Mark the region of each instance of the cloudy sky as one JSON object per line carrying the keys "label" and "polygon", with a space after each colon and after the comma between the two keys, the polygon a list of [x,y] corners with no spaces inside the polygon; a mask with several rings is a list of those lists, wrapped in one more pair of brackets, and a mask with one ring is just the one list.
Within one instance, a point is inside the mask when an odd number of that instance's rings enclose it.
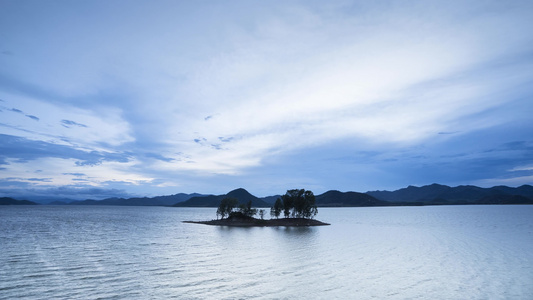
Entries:
{"label": "cloudy sky", "polygon": [[221,194],[242,186],[257,196],[279,194],[290,188],[309,188],[317,194],[332,189],[361,192],[435,183],[455,185],[473,184],[481,186],[533,184],[533,1],[134,1],[128,0],[62,1],[0,0],[0,196],[51,195],[59,197],[99,199],[116,196],[151,196],[186,192]]}

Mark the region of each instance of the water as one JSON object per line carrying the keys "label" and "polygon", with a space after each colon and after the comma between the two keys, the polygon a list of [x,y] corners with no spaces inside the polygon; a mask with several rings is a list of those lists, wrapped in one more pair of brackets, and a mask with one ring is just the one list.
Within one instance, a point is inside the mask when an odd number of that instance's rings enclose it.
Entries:
{"label": "water", "polygon": [[195,208],[80,206],[10,206],[0,208],[0,299],[261,299],[533,299],[533,206],[457,206],[362,208],[320,208],[317,218],[332,226],[305,228],[234,228],[180,223],[184,220],[207,220],[215,217],[215,209]]}

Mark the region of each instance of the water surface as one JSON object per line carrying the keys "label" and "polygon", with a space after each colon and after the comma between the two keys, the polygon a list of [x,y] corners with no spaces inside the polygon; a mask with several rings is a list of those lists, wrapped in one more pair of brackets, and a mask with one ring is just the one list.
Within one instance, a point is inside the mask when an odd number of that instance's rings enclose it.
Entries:
{"label": "water surface", "polygon": [[155,299],[166,298],[189,299],[355,299],[429,299],[533,299],[533,206],[454,206],[355,208],[320,208],[317,219],[333,225],[307,228],[234,228],[180,223],[184,220],[207,220],[215,217],[215,209],[192,208],[89,206],[11,206],[0,208],[0,299]]}

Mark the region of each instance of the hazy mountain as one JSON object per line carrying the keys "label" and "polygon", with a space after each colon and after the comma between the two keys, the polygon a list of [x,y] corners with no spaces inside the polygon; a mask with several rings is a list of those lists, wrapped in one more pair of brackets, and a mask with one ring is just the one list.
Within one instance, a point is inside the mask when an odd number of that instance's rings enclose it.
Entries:
{"label": "hazy mountain", "polygon": [[372,196],[364,193],[352,192],[343,192],[332,190],[316,196],[316,205],[319,207],[353,207],[376,206],[387,206],[391,204],[386,201],[379,200]]}
{"label": "hazy mountain", "polygon": [[411,186],[394,191],[369,191],[367,194],[381,200],[393,202],[420,202],[426,204],[522,204],[529,203],[533,204],[533,186],[525,185],[515,188],[504,186],[498,186],[490,188],[483,188],[468,185],[464,186],[450,187],[445,185],[434,184],[420,187]]}
{"label": "hazy mountain", "polygon": [[150,197],[134,198],[110,198],[102,200],[93,200],[73,201],[68,204],[74,205],[107,205],[130,206],[169,206],[181,202],[188,200],[194,197],[203,197],[203,195],[197,193],[189,194],[179,193],[179,194],[163,196]]}
{"label": "hazy mountain", "polygon": [[275,202],[277,199],[281,197],[281,195],[273,195],[275,196],[270,196],[259,198],[272,206]]}
{"label": "hazy mountain", "polygon": [[172,206],[179,207],[217,207],[220,205],[220,201],[226,197],[230,197],[238,199],[241,204],[245,204],[252,200],[252,207],[269,207],[272,205],[259,198],[254,196],[244,189],[240,188],[232,191],[226,194],[222,195],[212,195],[200,197],[193,197],[188,200],[183,202],[177,203]]}
{"label": "hazy mountain", "polygon": [[63,198],[51,196],[46,196],[26,195],[23,194],[19,195],[10,195],[8,196],[17,199],[24,200],[28,200],[34,202],[38,204],[47,204],[58,205],[53,202],[58,203],[62,203],[61,202],[65,204],[69,203],[73,201],[77,201],[76,199],[68,198]]}
{"label": "hazy mountain", "polygon": [[[435,205],[447,204],[451,205],[464,204],[533,204],[533,185],[524,185],[516,188],[504,186],[497,186],[490,188],[483,188],[469,185],[453,187],[437,184],[433,184],[420,187],[410,186],[394,191],[370,191],[366,193],[350,192],[343,192],[332,190],[316,196],[316,204],[320,207],[355,207],[370,206]],[[205,195],[196,193],[188,194],[182,193],[171,195],[151,197],[123,198],[109,198],[102,200],[93,200],[73,201],[69,199],[60,199],[49,204],[58,205],[106,205],[129,206],[165,206],[188,207],[218,207],[222,199],[226,197],[237,198],[242,205],[252,200],[252,207],[272,207],[275,200],[282,196],[277,195],[259,198],[251,194],[242,187],[222,195]],[[0,204],[11,203],[18,200],[11,198],[0,198],[4,199]],[[21,199],[21,203],[32,204],[38,203]]]}
{"label": "hazy mountain", "polygon": [[1,197],[0,200],[0,205],[38,205],[38,203],[26,200],[17,200],[12,198],[6,197]]}
{"label": "hazy mountain", "polygon": [[533,198],[530,198],[519,195],[509,195],[505,194],[507,195],[492,195],[484,197],[478,200],[476,204],[533,204]]}

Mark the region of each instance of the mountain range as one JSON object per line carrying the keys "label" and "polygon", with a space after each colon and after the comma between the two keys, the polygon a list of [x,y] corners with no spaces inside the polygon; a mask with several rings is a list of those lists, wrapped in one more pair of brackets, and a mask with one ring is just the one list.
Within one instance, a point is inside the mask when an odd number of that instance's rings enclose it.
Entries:
{"label": "mountain range", "polygon": [[130,206],[170,206],[179,202],[182,202],[194,197],[203,196],[197,193],[190,194],[181,193],[177,194],[163,196],[135,198],[109,198],[102,200],[92,200],[74,201],[67,203],[55,202],[49,203],[52,204],[59,205],[63,204],[80,205],[107,205]]}
{"label": "mountain range", "polygon": [[497,186],[490,188],[482,188],[470,185],[451,187],[445,185],[434,184],[420,187],[411,186],[391,192],[389,191],[373,191],[366,193],[378,199],[394,203],[399,202],[418,202],[425,205],[462,204],[533,204],[533,186],[529,185],[525,185],[515,188],[504,186]]}
{"label": "mountain range", "polygon": [[0,205],[37,205],[38,203],[26,200],[18,200],[8,197],[1,197],[0,200]]}
{"label": "mountain range", "polygon": [[[412,186],[393,191],[370,191],[366,193],[352,192],[343,192],[332,190],[316,196],[316,206],[321,207],[348,207],[426,205],[454,205],[477,204],[533,204],[533,185],[524,185],[516,188],[504,186],[497,186],[490,188],[482,188],[470,185],[453,187],[437,184],[432,184],[420,187]],[[129,206],[163,206],[186,207],[218,207],[220,201],[226,197],[237,198],[241,204],[252,200],[252,207],[271,207],[279,195],[260,198],[251,194],[242,187],[221,195],[207,195],[195,193],[189,194],[182,193],[164,196],[136,198],[110,198],[102,200],[89,200],[65,202],[61,201],[50,202],[54,205],[106,205]],[[0,205],[34,204],[34,202],[4,197],[0,199]]]}
{"label": "mountain range", "polygon": [[221,200],[227,197],[230,197],[238,199],[240,203],[245,204],[252,200],[252,206],[257,207],[270,207],[272,204],[251,194],[243,188],[239,188],[232,191],[226,194],[222,195],[195,196],[185,201],[177,203],[172,206],[177,207],[219,207]]}

